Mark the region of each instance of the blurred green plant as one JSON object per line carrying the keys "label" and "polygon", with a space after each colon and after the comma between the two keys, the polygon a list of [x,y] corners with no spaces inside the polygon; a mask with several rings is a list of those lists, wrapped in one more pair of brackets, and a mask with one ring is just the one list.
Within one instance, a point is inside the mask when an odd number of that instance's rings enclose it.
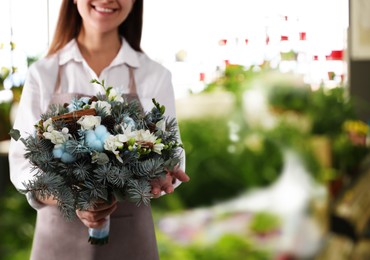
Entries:
{"label": "blurred green plant", "polygon": [[258,235],[266,235],[272,232],[275,232],[280,228],[281,224],[281,220],[277,215],[270,212],[262,211],[260,212],[256,212],[253,216],[249,226],[250,230]]}
{"label": "blurred green plant", "polygon": [[[280,174],[282,166],[282,155],[280,149],[271,140],[265,139],[261,139],[260,149],[255,149],[243,140],[239,142],[232,142],[229,137],[229,133],[228,118],[218,117],[216,118],[205,118],[179,121],[182,139],[185,148],[187,161],[186,170],[191,179],[191,186],[184,185],[177,188],[175,193],[170,196],[165,196],[155,203],[157,205],[168,206],[176,200],[172,195],[180,197],[182,206],[190,208],[201,206],[207,206],[212,205],[217,202],[226,200],[234,197],[253,187],[259,187],[266,186],[272,183]],[[178,208],[181,203],[176,203]]]}
{"label": "blurred green plant", "polygon": [[278,84],[273,86],[269,92],[268,97],[268,101],[270,106],[274,109],[278,111],[283,111],[292,110],[298,112],[302,112],[306,110],[309,104],[310,92],[311,92],[308,85],[297,86],[293,85],[282,85]]}
{"label": "blurred green plant", "polygon": [[248,88],[249,84],[249,80],[253,78],[254,74],[261,69],[255,70],[256,67],[245,68],[244,66],[235,64],[227,64],[222,75],[212,82],[208,84],[204,90],[204,92],[211,92],[217,90],[221,90],[233,93],[236,99],[236,107],[241,107],[242,103],[242,95],[244,91]]}
{"label": "blurred green plant", "polygon": [[309,105],[305,111],[310,117],[312,121],[312,134],[319,134],[326,135],[332,137],[342,133],[343,129],[342,130],[343,125],[346,120],[357,119],[355,112],[353,103],[351,97],[347,95],[345,86],[341,86],[329,89],[322,87],[312,92],[309,98]]}
{"label": "blurred green plant", "polygon": [[0,198],[0,259],[13,260],[20,260],[29,259],[31,246],[32,246],[32,241],[36,216],[36,212],[28,203],[24,195],[22,195],[10,184],[6,189],[4,194]]}
{"label": "blurred green plant", "polygon": [[12,126],[11,124],[10,117],[10,113],[12,106],[12,102],[8,101],[10,102],[4,102],[0,103],[0,141],[6,140],[10,139],[10,136],[8,134]]}
{"label": "blurred green plant", "polygon": [[157,232],[158,236],[158,247],[161,260],[168,260],[172,259],[181,260],[210,260],[208,259],[217,260],[263,260],[272,259],[270,253],[259,248],[246,238],[231,234],[226,234],[224,235],[214,243],[205,245],[203,244],[195,243],[188,245],[181,245],[176,243],[164,235]]}

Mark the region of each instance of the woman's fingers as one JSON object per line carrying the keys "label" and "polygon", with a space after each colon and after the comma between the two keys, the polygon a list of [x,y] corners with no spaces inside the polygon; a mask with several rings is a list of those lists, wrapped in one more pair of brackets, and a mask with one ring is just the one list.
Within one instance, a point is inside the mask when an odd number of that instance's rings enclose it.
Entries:
{"label": "woman's fingers", "polygon": [[151,181],[152,188],[151,192],[152,192],[154,198],[156,198],[160,197],[162,191],[166,192],[167,193],[171,193],[174,191],[173,182],[173,178],[171,174],[169,173],[168,172],[164,178],[158,178]]}
{"label": "woman's fingers", "polygon": [[101,226],[105,223],[106,219],[106,217],[113,213],[116,210],[117,206],[117,202],[115,202],[111,204],[101,204],[99,203],[92,209],[84,211],[77,210],[76,213],[79,218],[84,224],[85,225],[90,228],[96,228]]}
{"label": "woman's fingers", "polygon": [[171,175],[177,179],[182,182],[187,182],[191,179],[190,178],[182,169],[181,170],[179,166],[175,166],[173,170],[173,171],[170,172]]}

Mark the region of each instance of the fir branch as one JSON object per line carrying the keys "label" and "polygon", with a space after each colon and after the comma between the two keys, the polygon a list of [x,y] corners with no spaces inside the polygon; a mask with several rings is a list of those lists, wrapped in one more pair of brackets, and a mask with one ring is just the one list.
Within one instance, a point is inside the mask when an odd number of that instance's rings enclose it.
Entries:
{"label": "fir branch", "polygon": [[111,171],[112,164],[110,163],[106,164],[100,165],[93,171],[95,173],[95,177],[96,181],[103,184],[103,185],[107,185],[108,182],[107,177],[107,173]]}
{"label": "fir branch", "polygon": [[104,185],[97,181],[92,179],[88,179],[82,184],[83,188],[84,189],[88,189],[90,193],[90,199],[95,200],[99,199],[100,198],[106,201],[108,201],[109,193],[106,185]]}
{"label": "fir branch", "polygon": [[151,187],[150,182],[142,179],[138,180],[129,180],[127,192],[129,199],[133,202],[138,206],[142,204],[148,205],[150,204],[150,200],[152,196],[151,191]]}
{"label": "fir branch", "polygon": [[72,220],[76,217],[75,208],[75,196],[73,190],[68,186],[62,186],[58,191],[55,197],[57,197],[56,198],[58,202],[58,207],[63,216],[68,220]]}
{"label": "fir branch", "polygon": [[86,210],[95,206],[96,204],[96,200],[91,199],[90,195],[90,191],[87,189],[83,190],[81,190],[76,197],[76,209],[82,210]]}
{"label": "fir branch", "polygon": [[50,118],[56,116],[63,114],[68,113],[68,109],[66,108],[61,104],[51,104],[49,107],[48,112],[45,113],[40,116],[43,121],[45,121]]}
{"label": "fir branch", "polygon": [[80,181],[84,181],[90,174],[91,169],[92,171],[92,167],[91,165],[88,161],[84,160],[82,161],[78,161],[73,164],[73,174],[79,182]]}
{"label": "fir branch", "polygon": [[165,174],[164,166],[164,162],[162,158],[158,158],[148,159],[148,160],[137,162],[131,167],[131,171],[137,176],[140,177],[144,177],[148,179],[153,179]]}
{"label": "fir branch", "polygon": [[65,144],[66,150],[69,153],[78,158],[80,158],[91,153],[92,151],[92,149],[86,146],[84,143],[83,139],[78,140],[74,139],[69,139],[71,140],[67,140]]}
{"label": "fir branch", "polygon": [[127,181],[132,177],[132,173],[131,172],[127,167],[123,166],[121,167],[112,167],[110,172],[107,173],[107,181],[115,187],[119,188],[123,188]]}

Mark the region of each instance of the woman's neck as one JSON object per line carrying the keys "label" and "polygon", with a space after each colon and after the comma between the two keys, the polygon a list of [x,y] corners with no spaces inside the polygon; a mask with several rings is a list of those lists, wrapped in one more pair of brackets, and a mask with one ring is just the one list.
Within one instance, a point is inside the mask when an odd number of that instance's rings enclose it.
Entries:
{"label": "woman's neck", "polygon": [[118,53],[120,49],[121,45],[121,39],[118,33],[112,33],[103,35],[101,34],[95,34],[93,35],[87,34],[82,30],[77,38],[77,42],[81,53],[91,69],[93,69],[98,77],[102,71],[105,67],[109,66]]}

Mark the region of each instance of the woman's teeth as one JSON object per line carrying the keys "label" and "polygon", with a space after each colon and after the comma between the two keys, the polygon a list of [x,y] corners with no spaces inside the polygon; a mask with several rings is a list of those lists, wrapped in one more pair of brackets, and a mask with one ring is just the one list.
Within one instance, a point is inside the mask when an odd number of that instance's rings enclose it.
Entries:
{"label": "woman's teeth", "polygon": [[99,7],[95,6],[95,10],[99,12],[110,13],[111,13],[115,10],[112,9]]}

